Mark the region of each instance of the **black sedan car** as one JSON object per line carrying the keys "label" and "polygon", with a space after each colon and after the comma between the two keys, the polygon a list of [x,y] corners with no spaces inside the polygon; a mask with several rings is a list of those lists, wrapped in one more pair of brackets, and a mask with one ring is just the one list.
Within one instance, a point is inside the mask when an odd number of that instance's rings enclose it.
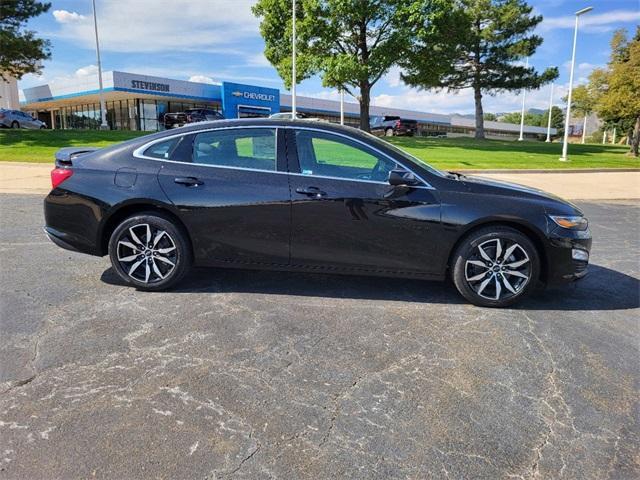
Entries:
{"label": "black sedan car", "polygon": [[249,119],[197,123],[177,130],[161,132],[105,148],[66,148],[58,151],[52,177],[53,189],[45,200],[46,233],[58,246],[98,256],[109,255],[115,272],[125,281],[142,290],[161,290],[176,285],[191,265],[391,276],[444,280],[449,276],[461,294],[475,305],[498,307],[510,305],[531,293],[538,284],[573,281],[586,274],[591,242],[587,221],[574,205],[537,190],[434,169],[381,139],[351,128],[316,122],[263,119]]}

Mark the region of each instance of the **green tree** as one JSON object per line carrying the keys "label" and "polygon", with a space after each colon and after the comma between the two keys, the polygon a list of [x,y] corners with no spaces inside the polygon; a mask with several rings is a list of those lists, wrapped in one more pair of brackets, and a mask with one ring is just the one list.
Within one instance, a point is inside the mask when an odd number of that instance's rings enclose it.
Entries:
{"label": "green tree", "polygon": [[589,88],[592,96],[595,100],[595,110],[603,121],[610,126],[619,126],[623,131],[627,131],[631,142],[630,153],[637,157],[639,153],[640,135],[640,27],[637,27],[635,37],[629,41],[624,31],[615,32],[611,43],[612,51],[610,61],[606,69],[596,69],[590,76]]}
{"label": "green tree", "polygon": [[[551,110],[551,127],[557,129],[557,136],[559,137],[564,134],[564,115],[563,110],[559,107],[553,106]],[[549,112],[548,110],[541,116],[539,126],[546,128],[548,125]]]}
{"label": "green tree", "polygon": [[[402,63],[405,72],[402,77],[406,83],[419,88],[454,91],[470,88],[474,91],[475,106],[476,138],[484,138],[482,94],[495,94],[499,92],[525,89],[536,89],[558,77],[558,68],[550,68],[539,74],[534,68],[522,66],[522,60],[534,54],[544,39],[531,33],[542,20],[542,16],[532,15],[532,7],[522,0],[451,0],[446,15],[432,15],[423,21],[415,33],[413,47]],[[423,0],[417,3],[428,4],[430,0]]]}
{"label": "green tree", "polygon": [[484,120],[487,121],[497,121],[497,117],[496,114],[492,113],[484,113],[483,116]]}
{"label": "green tree", "polygon": [[[576,116],[587,116],[592,113],[595,105],[594,99],[589,89],[586,85],[579,85],[573,89],[572,96],[572,104],[571,108],[572,112],[576,114]],[[568,98],[564,97],[562,101],[566,102]]]}
{"label": "green tree", "polygon": [[35,17],[49,10],[51,3],[42,3],[37,0],[0,0],[0,77],[5,80],[10,76],[19,79],[26,73],[39,73],[41,69],[40,61],[50,58],[50,41],[36,37],[36,32],[23,29],[30,18]]}
{"label": "green tree", "polygon": [[[521,112],[511,112],[501,116],[499,120],[500,122],[505,123],[520,124],[521,120]],[[532,126],[539,126],[542,115],[540,114],[530,112],[526,112],[524,118],[524,124]]]}
{"label": "green tree", "polygon": [[[595,100],[590,89],[587,85],[579,85],[572,90],[571,113],[576,117],[580,117],[584,118],[583,135],[583,144],[585,138],[586,132],[584,129],[586,126],[586,119],[594,110],[595,104]],[[561,99],[566,103],[568,99],[566,96]]]}
{"label": "green tree", "polygon": [[[298,0],[296,13],[297,19],[296,26],[297,74],[296,83],[315,74],[321,73],[324,86],[342,89],[360,101],[360,127],[369,132],[369,112],[371,89],[392,66],[396,65],[407,49],[411,38],[408,20],[412,4],[402,0]],[[292,0],[259,0],[253,8],[254,14],[261,19],[260,30],[266,44],[265,56],[276,69],[288,88],[292,85],[291,70]]]}

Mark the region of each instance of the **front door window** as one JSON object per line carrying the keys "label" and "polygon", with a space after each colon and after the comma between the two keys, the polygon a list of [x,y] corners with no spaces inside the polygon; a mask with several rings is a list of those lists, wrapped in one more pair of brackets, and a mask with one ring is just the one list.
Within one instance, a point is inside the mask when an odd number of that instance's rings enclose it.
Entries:
{"label": "front door window", "polygon": [[398,167],[395,162],[376,152],[365,148],[358,143],[346,138],[321,132],[306,130],[298,130],[296,134],[296,144],[301,174],[311,176],[330,177],[351,180],[360,180],[380,182],[386,182],[390,171]]}

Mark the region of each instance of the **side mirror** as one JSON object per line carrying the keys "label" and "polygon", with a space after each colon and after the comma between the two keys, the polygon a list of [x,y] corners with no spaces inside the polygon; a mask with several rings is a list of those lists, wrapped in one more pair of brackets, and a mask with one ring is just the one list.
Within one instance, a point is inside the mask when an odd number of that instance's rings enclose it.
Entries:
{"label": "side mirror", "polygon": [[414,174],[408,171],[401,169],[396,169],[389,172],[388,183],[393,186],[415,186],[420,184],[420,181],[416,178]]}

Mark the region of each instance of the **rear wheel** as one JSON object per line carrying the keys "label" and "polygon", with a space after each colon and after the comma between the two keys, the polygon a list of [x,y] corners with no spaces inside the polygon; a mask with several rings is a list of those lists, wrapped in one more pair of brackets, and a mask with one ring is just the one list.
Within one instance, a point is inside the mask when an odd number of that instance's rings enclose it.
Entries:
{"label": "rear wheel", "polygon": [[385,136],[390,137],[394,136],[394,134],[393,129],[389,128],[385,130]]}
{"label": "rear wheel", "polygon": [[19,122],[15,121],[14,120],[11,124],[11,128],[15,129],[19,129],[20,127],[20,126]]}
{"label": "rear wheel", "polygon": [[453,282],[462,296],[475,305],[490,307],[503,307],[514,304],[529,295],[537,285],[540,269],[539,255],[533,243],[522,233],[512,228],[499,226],[481,229],[473,233],[463,241],[454,254],[452,268]]}
{"label": "rear wheel", "polygon": [[179,282],[188,270],[191,264],[191,253],[186,235],[170,218],[153,213],[140,213],[126,219],[114,230],[109,243],[109,254],[112,265],[119,277],[126,282],[133,285],[142,290],[161,290],[169,288]]}

